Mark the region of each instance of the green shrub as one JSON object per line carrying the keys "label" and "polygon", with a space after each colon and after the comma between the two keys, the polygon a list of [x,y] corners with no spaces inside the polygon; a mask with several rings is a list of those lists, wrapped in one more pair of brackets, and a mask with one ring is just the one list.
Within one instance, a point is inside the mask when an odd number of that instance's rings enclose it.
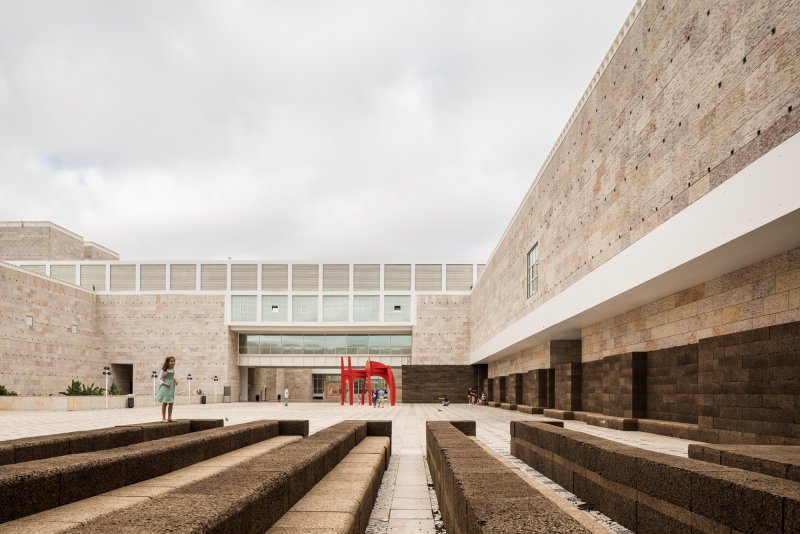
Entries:
{"label": "green shrub", "polygon": [[18,396],[17,392],[10,390],[6,389],[5,385],[0,385],[0,396]]}
{"label": "green shrub", "polygon": [[96,386],[92,383],[89,387],[77,380],[72,380],[71,384],[63,392],[59,392],[59,394],[69,396],[82,396],[103,395],[105,392],[104,388],[100,388],[99,386]]}
{"label": "green shrub", "polygon": [[121,391],[113,381],[110,387],[109,388],[109,394],[112,395],[121,395]]}

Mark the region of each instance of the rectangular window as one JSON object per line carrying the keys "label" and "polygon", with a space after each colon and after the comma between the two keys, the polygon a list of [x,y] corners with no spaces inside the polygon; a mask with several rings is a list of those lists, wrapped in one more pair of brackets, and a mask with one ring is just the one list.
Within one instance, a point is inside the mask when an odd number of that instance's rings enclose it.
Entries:
{"label": "rectangular window", "polygon": [[231,320],[235,322],[244,321],[256,321],[256,311],[257,296],[231,296]]}
{"label": "rectangular window", "polygon": [[347,337],[348,353],[352,355],[365,354],[369,354],[369,336],[365,335],[348,335]]}
{"label": "rectangular window", "polygon": [[258,337],[261,339],[260,346],[260,354],[281,354],[281,335],[262,335]]}
{"label": "rectangular window", "polygon": [[527,295],[529,299],[538,289],[538,243],[536,243],[527,254]]}
{"label": "rectangular window", "polygon": [[392,335],[391,338],[391,353],[397,355],[411,355],[411,351],[412,335]]}
{"label": "rectangular window", "polygon": [[292,305],[293,303],[292,318],[293,322],[314,322],[318,321],[318,314],[317,310],[318,296],[293,296]]}
{"label": "rectangular window", "polygon": [[323,296],[323,321],[338,322],[347,322],[349,319],[349,297],[345,296]]}
{"label": "rectangular window", "polygon": [[282,338],[282,354],[303,354],[303,335],[283,335]]}
{"label": "rectangular window", "polygon": [[379,316],[380,296],[353,296],[353,318],[354,322],[375,322],[379,321]]}
{"label": "rectangular window", "polygon": [[262,322],[286,322],[288,318],[288,311],[287,296],[283,295],[266,295],[262,297]]}
{"label": "rectangular window", "polygon": [[388,295],[384,297],[384,322],[406,322],[410,321],[410,296],[392,296]]}

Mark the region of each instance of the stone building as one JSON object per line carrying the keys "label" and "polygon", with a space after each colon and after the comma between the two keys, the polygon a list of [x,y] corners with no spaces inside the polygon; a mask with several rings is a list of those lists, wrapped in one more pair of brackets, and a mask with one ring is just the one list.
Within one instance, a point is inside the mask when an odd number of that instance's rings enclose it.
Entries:
{"label": "stone building", "polygon": [[270,262],[129,262],[50,223],[4,224],[0,229],[0,340],[4,360],[0,381],[24,392],[44,393],[62,385],[65,374],[94,377],[106,362],[130,376],[134,393],[147,393],[152,371],[165,354],[177,355],[181,369],[204,378],[218,376],[240,399],[273,398],[285,383],[302,399],[325,395],[326,376],[335,375],[340,353],[348,352],[359,365],[368,355],[396,366],[404,402],[430,401],[442,391],[457,402],[469,386],[481,386],[495,402],[554,410],[553,415],[590,418],[591,414],[639,421],[640,427],[709,441],[800,442],[800,148],[800,6],[796,0],[747,3],[733,2],[653,0],[637,3],[486,264],[411,263],[399,264],[281,264]]}

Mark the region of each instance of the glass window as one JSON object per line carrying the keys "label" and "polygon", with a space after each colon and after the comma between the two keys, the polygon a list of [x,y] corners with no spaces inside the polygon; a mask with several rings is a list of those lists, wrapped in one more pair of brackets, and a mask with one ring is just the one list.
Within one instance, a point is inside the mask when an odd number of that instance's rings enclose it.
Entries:
{"label": "glass window", "polygon": [[248,336],[244,334],[240,334],[239,337],[239,354],[248,354],[247,349],[247,338]]}
{"label": "glass window", "polygon": [[369,336],[365,335],[347,335],[347,342],[348,354],[352,355],[361,354],[368,354],[369,342]]}
{"label": "glass window", "polygon": [[343,335],[327,335],[325,342],[325,354],[348,355],[347,336]]}
{"label": "glass window", "polygon": [[314,322],[318,320],[317,306],[318,298],[317,296],[293,296],[292,305],[293,303],[292,320],[296,322]]}
{"label": "glass window", "polygon": [[356,322],[375,322],[379,321],[379,316],[380,296],[353,296],[353,320]]}
{"label": "glass window", "polygon": [[410,296],[394,296],[388,295],[384,297],[384,322],[406,322],[410,321]]}
{"label": "glass window", "polygon": [[257,296],[231,296],[231,320],[235,322],[242,321],[256,321],[256,308]]}
{"label": "glass window", "polygon": [[256,335],[246,335],[247,340],[246,343],[247,350],[247,354],[260,354],[260,336]]}
{"label": "glass window", "polygon": [[260,348],[261,354],[281,354],[281,335],[263,335],[259,337],[261,337]]}
{"label": "glass window", "polygon": [[324,344],[325,336],[315,335],[304,335],[303,338],[303,354],[324,354]]}
{"label": "glass window", "polygon": [[530,297],[537,292],[538,288],[538,244],[537,242],[527,254],[527,296]]}
{"label": "glass window", "polygon": [[379,355],[381,354],[386,355],[390,354],[390,336],[386,335],[369,335],[369,354],[375,355]]}
{"label": "glass window", "polygon": [[286,322],[288,318],[288,309],[287,296],[283,295],[266,295],[262,297],[262,322]]}
{"label": "glass window", "polygon": [[391,338],[391,354],[407,355],[411,355],[411,350],[412,336],[408,335],[392,335]]}
{"label": "glass window", "polygon": [[323,321],[342,322],[347,322],[349,319],[349,308],[348,304],[349,297],[345,296],[323,296]]}
{"label": "glass window", "polygon": [[303,354],[303,336],[299,335],[283,335],[282,338],[282,354]]}

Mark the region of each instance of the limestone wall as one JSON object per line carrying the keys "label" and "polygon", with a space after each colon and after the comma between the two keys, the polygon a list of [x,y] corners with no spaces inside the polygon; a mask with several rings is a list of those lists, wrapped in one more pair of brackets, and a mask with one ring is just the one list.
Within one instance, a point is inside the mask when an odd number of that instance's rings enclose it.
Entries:
{"label": "limestone wall", "polygon": [[[710,0],[648,0],[643,7],[589,93],[523,201],[472,293],[472,346],[477,347],[644,236],[800,129],[800,113],[790,111],[800,103],[800,0],[714,2]],[[530,300],[526,294],[526,253],[537,242],[539,255],[539,290]],[[588,343],[588,354],[612,354],[596,343]],[[676,338],[676,345],[687,342]]]}
{"label": "limestone wall", "polygon": [[615,354],[637,351],[649,351],[697,343],[700,339],[800,320],[800,247],[663,298],[583,329],[583,360],[589,361]]}
{"label": "limestone wall", "polygon": [[413,354],[412,365],[462,365],[469,364],[470,334],[470,296],[436,295],[423,295],[416,298],[416,323],[413,330],[412,348]]}
{"label": "limestone wall", "polygon": [[188,388],[187,375],[192,374],[192,391],[199,389],[213,393],[213,376],[219,376],[218,389],[220,395],[224,385],[233,385],[232,398],[238,400],[239,384],[235,335],[230,334],[224,323],[224,296],[210,295],[129,295],[121,296],[103,295],[97,297],[97,326],[99,346],[106,361],[117,364],[133,364],[133,385],[135,394],[152,393],[151,371],[159,369],[167,356],[175,356],[177,375],[180,382],[177,392],[181,394]]}
{"label": "limestone wall", "polygon": [[10,226],[0,225],[0,260],[84,260],[83,239],[78,236],[50,225],[26,226]]}
{"label": "limestone wall", "polygon": [[[22,395],[55,395],[66,388],[73,378],[86,383],[102,384],[105,361],[98,347],[96,324],[96,295],[76,287],[0,264],[0,375],[0,383]],[[26,323],[27,316],[32,317],[32,326]]]}

